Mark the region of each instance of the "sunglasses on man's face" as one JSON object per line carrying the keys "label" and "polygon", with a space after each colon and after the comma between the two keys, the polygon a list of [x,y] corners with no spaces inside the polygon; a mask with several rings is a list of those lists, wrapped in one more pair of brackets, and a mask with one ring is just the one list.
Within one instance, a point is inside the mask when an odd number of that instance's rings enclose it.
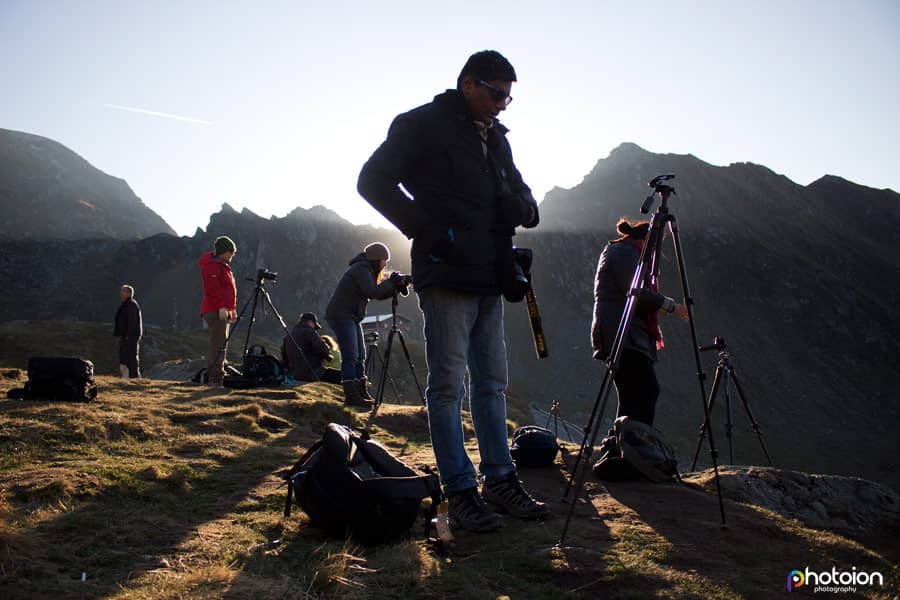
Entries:
{"label": "sunglasses on man's face", "polygon": [[507,106],[512,102],[513,98],[505,91],[489,83],[479,79],[480,80],[476,80],[476,84],[487,88],[490,92],[491,97],[493,101],[498,103],[502,102]]}

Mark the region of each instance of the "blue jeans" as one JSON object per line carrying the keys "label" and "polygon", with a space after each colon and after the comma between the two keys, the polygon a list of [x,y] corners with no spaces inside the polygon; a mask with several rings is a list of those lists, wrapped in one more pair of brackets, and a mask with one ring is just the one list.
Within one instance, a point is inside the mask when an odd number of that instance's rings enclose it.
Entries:
{"label": "blue jeans", "polygon": [[431,440],[445,494],[451,494],[477,485],[475,469],[465,450],[462,422],[460,411],[464,393],[464,379],[467,368],[470,376],[470,397],[471,413],[480,455],[479,470],[487,480],[499,479],[515,471],[507,445],[506,408],[505,390],[508,382],[506,345],[504,339],[502,298],[498,296],[482,296],[438,288],[427,288],[419,293],[419,305],[423,312],[428,372],[426,395]]}
{"label": "blue jeans", "polygon": [[350,319],[326,319],[327,323],[335,334],[341,355],[341,376],[342,380],[358,379],[364,377],[364,367],[366,352],[365,344],[360,324]]}

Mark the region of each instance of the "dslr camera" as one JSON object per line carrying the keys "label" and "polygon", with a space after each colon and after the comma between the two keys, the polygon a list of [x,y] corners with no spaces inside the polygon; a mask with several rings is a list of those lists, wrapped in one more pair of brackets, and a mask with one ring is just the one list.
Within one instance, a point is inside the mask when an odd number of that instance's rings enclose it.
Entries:
{"label": "dslr camera", "polygon": [[274,272],[269,271],[265,268],[261,268],[257,270],[256,281],[261,283],[265,280],[273,281],[273,283],[277,282],[278,278],[278,274]]}
{"label": "dslr camera", "polygon": [[412,275],[399,273],[395,271],[389,276],[389,280],[397,287],[400,294],[406,297],[409,293],[409,287],[413,282]]}

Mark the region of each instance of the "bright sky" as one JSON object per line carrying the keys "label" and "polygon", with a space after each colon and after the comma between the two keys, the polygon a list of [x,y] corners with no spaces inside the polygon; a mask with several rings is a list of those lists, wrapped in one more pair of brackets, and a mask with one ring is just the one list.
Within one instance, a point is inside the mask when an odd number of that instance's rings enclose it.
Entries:
{"label": "bright sky", "polygon": [[0,127],[42,135],[61,142],[105,172],[126,179],[136,194],[181,234],[189,235],[225,202],[266,216],[282,216],[296,206],[326,205],[354,223],[386,223],[355,192],[358,170],[384,137],[391,119],[452,86],[469,53],[488,48],[499,50],[513,63],[520,79],[511,92],[515,99],[503,116],[519,168],[539,199],[553,186],[573,187],[616,145],[628,140],[655,152],[691,153],[712,164],[748,161],[763,164],[803,185],[829,172],[872,187],[900,189],[900,1],[894,0],[607,2],[602,0],[541,2],[399,1],[264,2],[0,0]]}

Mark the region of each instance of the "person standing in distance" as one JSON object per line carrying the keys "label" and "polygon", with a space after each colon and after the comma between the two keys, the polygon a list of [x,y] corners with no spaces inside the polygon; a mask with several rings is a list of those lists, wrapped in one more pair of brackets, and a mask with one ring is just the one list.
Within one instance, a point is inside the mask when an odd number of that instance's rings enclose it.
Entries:
{"label": "person standing in distance", "polygon": [[230,264],[236,252],[236,246],[233,240],[226,236],[219,236],[214,243],[214,250],[203,254],[198,261],[201,273],[203,296],[200,312],[207,325],[209,333],[209,346],[207,352],[207,363],[208,385],[213,386],[221,386],[224,378],[224,366],[226,355],[226,346],[229,324],[236,322],[236,285]]}
{"label": "person standing in distance", "polygon": [[134,298],[134,288],[127,284],[121,286],[119,291],[120,305],[115,316],[114,335],[119,338],[119,346],[118,350],[120,375],[123,379],[134,378],[140,378],[139,363],[139,343],[142,336],[142,318],[140,306]]}
{"label": "person standing in distance", "polygon": [[[424,318],[428,372],[426,395],[431,439],[453,526],[474,531],[490,531],[502,526],[498,511],[526,519],[543,518],[550,508],[533,498],[521,485],[509,452],[506,421],[507,358],[503,327],[502,286],[513,265],[512,238],[516,226],[535,227],[538,223],[538,206],[514,163],[504,127],[496,118],[511,103],[511,87],[517,76],[509,61],[496,51],[486,50],[471,55],[458,75],[456,87],[436,96],[432,102],[395,117],[386,139],[362,168],[357,187],[362,196],[412,241],[412,274]],[[475,468],[465,449],[460,413],[466,369],[470,376],[471,414],[478,441],[483,488],[479,495]],[[412,198],[398,188],[399,183]]]}

